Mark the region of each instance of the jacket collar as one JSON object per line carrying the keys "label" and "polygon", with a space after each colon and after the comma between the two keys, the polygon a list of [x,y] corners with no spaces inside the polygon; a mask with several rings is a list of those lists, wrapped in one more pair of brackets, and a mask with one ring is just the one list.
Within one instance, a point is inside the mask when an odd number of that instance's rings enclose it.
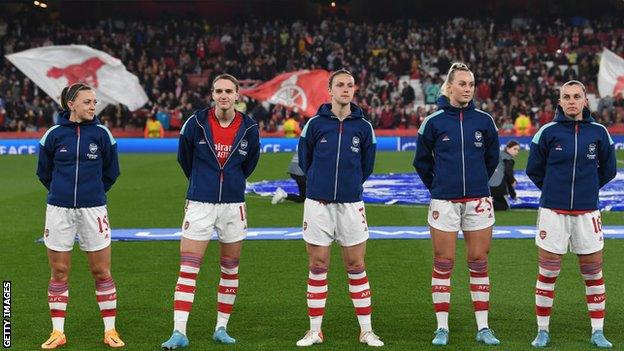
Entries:
{"label": "jacket collar", "polygon": [[437,100],[438,109],[458,113],[459,111],[463,111],[474,110],[476,107],[474,103],[474,100],[471,100],[466,107],[461,108],[457,107],[451,105],[449,100],[446,96],[442,95]]}
{"label": "jacket collar", "polygon": [[100,122],[97,116],[94,117],[93,120],[88,121],[84,121],[80,123],[73,122],[69,120],[70,116],[70,112],[66,110],[63,110],[59,115],[57,124],[63,126],[87,125],[91,125],[100,124]]}
{"label": "jacket collar", "polygon": [[[331,110],[331,103],[325,103],[320,106],[317,113],[318,116],[328,118],[337,118]],[[359,118],[364,118],[364,113],[362,109],[354,103],[350,102],[350,111],[351,109],[350,115],[346,118],[350,118],[354,119]]]}
{"label": "jacket collar", "polygon": [[[556,110],[556,114],[554,120],[556,122],[571,123],[575,121],[575,120],[565,115],[565,114],[561,105],[558,105]],[[591,114],[590,110],[586,107],[584,107],[583,110],[582,115],[583,113],[583,119],[579,122],[584,123],[588,123],[593,122],[595,121]]]}

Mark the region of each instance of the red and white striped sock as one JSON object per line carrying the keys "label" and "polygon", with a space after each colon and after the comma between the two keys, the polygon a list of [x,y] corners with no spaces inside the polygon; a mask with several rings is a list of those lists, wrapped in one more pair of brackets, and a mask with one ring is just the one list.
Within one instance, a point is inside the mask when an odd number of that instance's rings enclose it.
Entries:
{"label": "red and white striped sock", "polygon": [[203,257],[198,254],[187,252],[182,252],[180,259],[180,271],[175,290],[174,299],[174,329],[186,335],[186,327],[189,315],[191,311],[196,288],[196,281],[201,265]]}
{"label": "red and white striped sock", "polygon": [[96,297],[104,324],[104,332],[115,329],[116,309],[117,301],[116,286],[111,276],[102,280],[96,280]]}
{"label": "red and white striped sock", "polygon": [[450,279],[454,264],[453,260],[441,258],[434,258],[431,284],[432,290],[432,296],[437,322],[437,328],[449,330],[448,321],[448,316],[450,307],[451,285],[451,281]]}
{"label": "red and white striped sock", "polygon": [[479,330],[490,327],[488,325],[489,298],[490,284],[488,272],[488,264],[487,260],[474,260],[468,261],[468,265],[470,276],[470,288],[474,311],[477,324],[477,329]]}
{"label": "red and white striped sock", "polygon": [[221,276],[218,289],[217,302],[217,321],[215,330],[221,327],[227,329],[227,325],[231,314],[236,297],[239,284],[238,272],[239,268],[239,258],[221,257],[220,264],[221,272]]}
{"label": "red and white striped sock", "polygon": [[310,321],[310,331],[320,331],[323,319],[328,291],[327,276],[327,267],[310,266],[309,270],[309,274],[307,288],[307,298],[308,314]]}
{"label": "red and white striped sock", "polygon": [[348,271],[349,286],[349,290],[361,330],[361,332],[367,332],[372,331],[372,327],[371,316],[372,312],[371,301],[371,295],[370,286],[364,266],[360,269]]}
{"label": "red and white striped sock", "polygon": [[592,333],[597,330],[603,330],[604,324],[606,297],[606,292],[602,269],[602,262],[597,263],[587,264],[581,264],[580,267],[585,284],[586,297],[588,309],[591,321]]}
{"label": "red and white striped sock", "polygon": [[64,325],[66,309],[68,301],[68,281],[58,281],[50,280],[48,288],[48,301],[53,329],[64,332]]}
{"label": "red and white striped sock", "polygon": [[538,329],[548,331],[549,329],[549,323],[554,296],[555,283],[561,269],[561,259],[551,259],[539,258],[539,273],[537,279],[535,293],[536,314]]}

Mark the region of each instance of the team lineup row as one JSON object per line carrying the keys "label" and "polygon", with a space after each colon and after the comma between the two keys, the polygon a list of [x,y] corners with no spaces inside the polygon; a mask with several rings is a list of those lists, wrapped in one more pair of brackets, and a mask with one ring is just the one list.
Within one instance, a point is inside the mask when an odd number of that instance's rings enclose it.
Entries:
{"label": "team lineup row", "polygon": [[[433,345],[449,345],[448,318],[457,234],[461,230],[465,238],[472,300],[477,324],[476,341],[492,346],[501,343],[488,325],[489,293],[488,256],[495,216],[488,181],[497,170],[500,150],[497,129],[491,116],[473,105],[475,76],[464,63],[452,64],[438,100],[438,111],[427,117],[419,129],[414,167],[431,194],[428,218],[434,257],[431,282],[432,296],[437,323]],[[535,292],[538,334],[531,344],[536,348],[549,345],[549,319],[562,257],[569,250],[577,255],[585,283],[591,326],[590,344],[603,348],[613,347],[604,335],[605,286],[602,274],[603,239],[598,208],[598,190],[616,176],[614,144],[605,128],[590,117],[583,83],[573,80],[562,85],[556,119],[540,129],[533,139],[526,173],[542,192],[538,214],[538,234],[535,239],[540,256]],[[353,100],[356,80],[348,70],[337,70],[330,75],[328,85],[331,102],[320,106],[317,115],[306,123],[298,143],[298,163],[306,178],[306,190],[303,217],[303,235],[309,260],[307,303],[310,328],[295,345],[305,347],[324,342],[322,324],[328,290],[327,275],[331,246],[334,241],[340,245],[349,280],[349,291],[361,330],[359,341],[370,346],[384,346],[384,342],[374,333],[371,318],[371,291],[365,267],[368,226],[362,195],[363,184],[373,171],[376,141],[373,128]],[[173,333],[160,347],[168,350],[189,346],[186,328],[195,295],[196,280],[212,233],[216,231],[220,245],[221,276],[218,289],[217,318],[213,340],[230,345],[237,341],[228,334],[227,327],[239,286],[238,271],[242,245],[247,233],[247,213],[244,196],[246,181],[256,167],[261,152],[257,122],[234,109],[240,85],[235,77],[222,73],[211,83],[214,106],[194,112],[181,129],[177,159],[189,183],[180,244],[180,268],[174,296]],[[63,327],[69,295],[68,282],[71,252],[77,234],[80,248],[87,253],[89,266],[96,283],[96,294],[104,324],[104,343],[113,348],[126,346],[115,329],[117,294],[111,272],[111,242],[105,195],[120,174],[115,138],[95,117],[96,93],[89,86],[78,83],[65,88],[61,96],[63,110],[58,123],[41,138],[37,175],[48,191],[44,237],[51,269],[48,296],[53,332],[40,347],[51,350],[67,343]]]}

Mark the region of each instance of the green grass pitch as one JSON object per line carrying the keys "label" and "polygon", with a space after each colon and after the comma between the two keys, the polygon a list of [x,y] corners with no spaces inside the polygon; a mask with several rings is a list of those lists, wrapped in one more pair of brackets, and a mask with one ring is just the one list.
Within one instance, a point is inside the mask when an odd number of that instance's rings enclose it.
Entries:
{"label": "green grass pitch", "polygon": [[[240,289],[228,329],[239,342],[233,346],[216,345],[211,339],[216,317],[216,289],[218,281],[218,245],[210,244],[199,278],[194,307],[188,326],[191,350],[295,350],[294,343],[307,331],[306,299],[307,259],[302,241],[251,241],[244,244],[240,275]],[[2,280],[12,280],[12,341],[14,350],[37,350],[50,331],[51,326],[46,298],[49,271],[44,245],[33,243],[42,234],[45,208],[45,190],[35,177],[36,156],[6,156],[0,158],[0,273]],[[430,292],[431,248],[428,240],[375,240],[369,242],[367,265],[373,296],[373,323],[375,330],[386,343],[385,350],[429,350],[435,324]],[[127,345],[125,350],[155,350],[171,335],[173,292],[178,270],[178,242],[126,242],[113,244],[113,273],[119,294],[117,327]],[[122,175],[109,194],[109,214],[113,228],[178,227],[182,219],[186,181],[173,155],[123,154],[120,159]],[[531,240],[493,240],[490,258],[491,292],[490,325],[501,340],[500,350],[528,350],[536,330],[533,292],[536,274],[536,250]],[[583,285],[575,257],[567,254],[557,286],[551,328],[552,350],[587,350],[590,330]],[[107,348],[102,342],[103,328],[94,294],[94,284],[89,274],[85,255],[75,248],[70,279],[70,297],[65,328],[69,341],[64,350],[103,350]],[[334,248],[329,277],[329,294],[323,328],[326,343],[312,347],[317,350],[363,350],[357,339],[359,328],[348,293],[346,276],[338,248]],[[474,341],[476,329],[468,288],[468,277],[463,244],[460,240],[452,282],[453,290],[450,320],[450,350],[486,350]],[[605,249],[605,273],[608,297],[605,335],[619,348],[624,347],[624,280],[620,274],[624,269],[624,241],[608,240]],[[303,206],[290,203],[271,206],[270,199],[251,195],[248,199],[249,226],[254,227],[300,226]],[[426,207],[367,205],[369,225],[426,225]],[[290,154],[262,154],[258,168],[249,181],[285,178]],[[382,153],[378,154],[375,172],[412,172],[412,153]],[[533,225],[537,215],[532,209],[497,214],[497,225]],[[604,213],[604,225],[624,224],[623,213]],[[524,167],[527,155],[523,152],[517,162],[517,169]],[[624,160],[624,153],[620,151],[617,159]]]}

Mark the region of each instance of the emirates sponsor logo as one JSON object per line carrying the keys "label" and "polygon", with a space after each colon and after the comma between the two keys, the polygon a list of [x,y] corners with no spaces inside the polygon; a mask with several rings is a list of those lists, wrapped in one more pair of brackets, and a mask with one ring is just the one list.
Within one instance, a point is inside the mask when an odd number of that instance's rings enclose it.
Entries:
{"label": "emirates sponsor logo", "polygon": [[215,145],[215,151],[217,155],[218,158],[227,158],[232,148],[232,146],[230,145],[219,144],[221,143]]}

